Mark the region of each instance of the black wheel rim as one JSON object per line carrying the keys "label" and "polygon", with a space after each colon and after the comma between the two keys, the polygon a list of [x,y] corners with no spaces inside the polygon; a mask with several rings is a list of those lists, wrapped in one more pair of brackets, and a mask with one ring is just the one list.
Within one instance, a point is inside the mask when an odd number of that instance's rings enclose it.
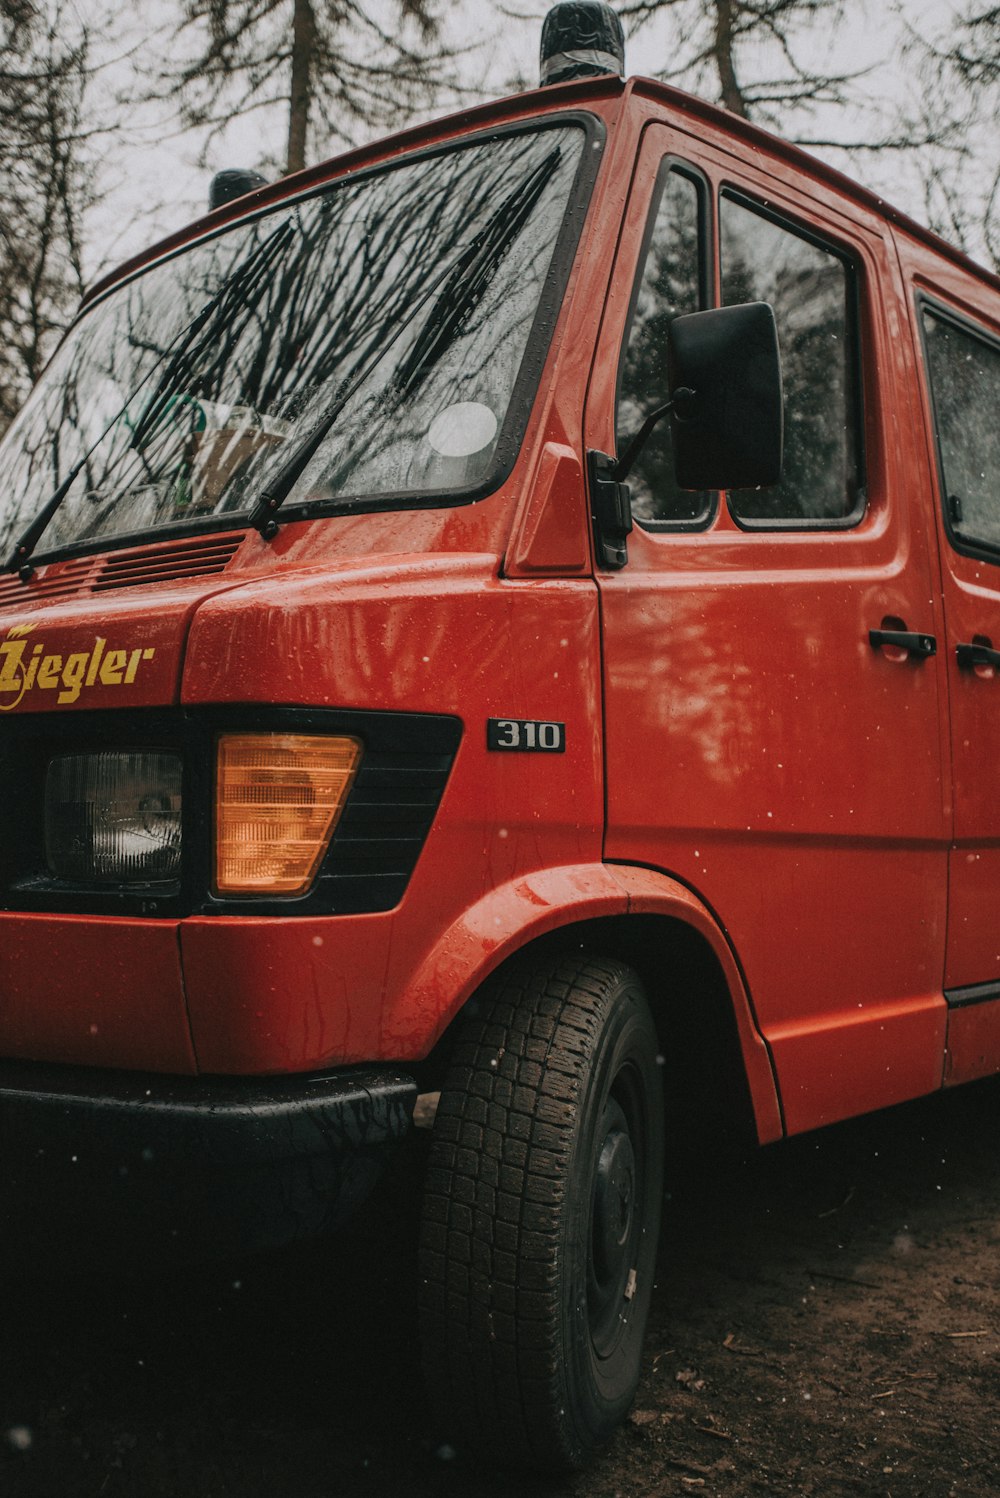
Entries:
{"label": "black wheel rim", "polygon": [[587,1311],[591,1344],[598,1358],[607,1358],[615,1351],[628,1326],[630,1305],[636,1290],[636,1276],[645,1209],[645,1147],[640,1085],[630,1067],[618,1074],[604,1101],[595,1141],[592,1175],[587,1286]]}

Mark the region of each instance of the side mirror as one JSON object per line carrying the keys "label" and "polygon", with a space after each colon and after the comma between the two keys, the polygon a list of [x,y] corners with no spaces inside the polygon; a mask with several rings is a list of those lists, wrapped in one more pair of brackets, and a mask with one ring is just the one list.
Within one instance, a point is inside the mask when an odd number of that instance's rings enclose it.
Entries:
{"label": "side mirror", "polygon": [[767,303],[750,303],[679,316],[668,327],[668,382],[674,406],[670,413],[678,486],[689,490],[747,488],[777,484],[782,476],[783,410],[781,371],[776,325],[772,308]]}

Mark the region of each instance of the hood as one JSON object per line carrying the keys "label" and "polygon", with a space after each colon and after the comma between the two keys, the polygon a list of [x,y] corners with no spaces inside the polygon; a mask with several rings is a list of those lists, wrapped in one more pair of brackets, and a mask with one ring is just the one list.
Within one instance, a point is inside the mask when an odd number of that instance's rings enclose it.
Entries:
{"label": "hood", "polygon": [[77,709],[166,705],[177,700],[184,644],[194,611],[211,594],[228,585],[222,577],[241,545],[242,535],[224,534],[167,546],[74,559],[50,565],[23,582],[16,574],[0,579],[0,714],[39,713]]}

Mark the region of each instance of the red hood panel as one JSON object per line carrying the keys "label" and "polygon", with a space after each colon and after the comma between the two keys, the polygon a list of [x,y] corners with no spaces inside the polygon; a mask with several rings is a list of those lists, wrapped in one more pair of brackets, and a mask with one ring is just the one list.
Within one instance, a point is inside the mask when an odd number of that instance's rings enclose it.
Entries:
{"label": "red hood panel", "polygon": [[32,713],[164,705],[177,700],[183,650],[193,612],[205,596],[204,585],[181,592],[157,592],[154,600],[146,590],[127,596],[101,597],[44,606],[27,615],[23,610],[0,613],[0,713]]}

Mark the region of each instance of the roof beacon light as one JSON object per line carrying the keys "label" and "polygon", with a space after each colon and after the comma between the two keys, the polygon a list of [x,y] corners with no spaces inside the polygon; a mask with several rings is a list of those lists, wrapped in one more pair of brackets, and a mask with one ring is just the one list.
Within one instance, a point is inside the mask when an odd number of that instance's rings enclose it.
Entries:
{"label": "roof beacon light", "polygon": [[618,15],[604,0],[563,0],[550,9],[543,22],[540,55],[540,81],[542,86],[611,73],[624,76],[624,34]]}
{"label": "roof beacon light", "polygon": [[234,168],[221,170],[215,174],[210,185],[209,196],[209,209],[212,211],[267,184],[267,178],[252,169]]}

